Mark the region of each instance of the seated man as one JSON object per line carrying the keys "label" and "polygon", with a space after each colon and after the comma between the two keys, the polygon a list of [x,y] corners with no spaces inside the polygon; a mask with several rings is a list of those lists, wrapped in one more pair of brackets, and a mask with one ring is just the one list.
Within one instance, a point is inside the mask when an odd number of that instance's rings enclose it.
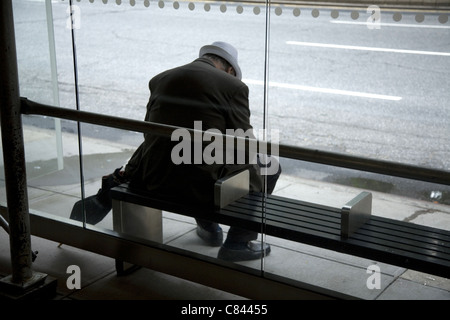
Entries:
{"label": "seated man", "polygon": [[[225,134],[227,129],[236,130],[241,129],[246,133],[251,128],[248,95],[249,89],[241,80],[242,75],[238,62],[237,50],[226,42],[215,42],[201,48],[198,59],[188,64],[165,71],[152,78],[149,83],[150,94],[145,120],[147,121],[185,128],[194,128],[194,123],[201,122],[203,132],[212,128]],[[189,203],[203,207],[211,206],[211,220],[214,220],[214,184],[219,179],[247,169],[250,171],[250,191],[262,191],[263,181],[260,171],[260,165],[246,161],[242,164],[230,164],[223,162],[205,163],[204,159],[195,158],[194,152],[190,155],[178,155],[184,158],[190,157],[192,161],[174,161],[174,148],[179,141],[172,141],[171,137],[167,137],[146,132],[144,141],[135,152],[122,172],[124,178],[130,181],[130,188],[145,189],[164,199]],[[230,261],[239,261],[257,259],[270,253],[270,246],[256,241],[258,234],[235,226],[230,226],[227,238],[223,244],[222,228],[215,222],[197,219],[197,234],[210,245],[221,246],[218,257]],[[280,173],[280,169],[274,176],[268,177],[267,184],[268,193],[272,191]],[[204,148],[206,144],[202,141],[201,147]],[[196,148],[194,140],[191,148]]]}

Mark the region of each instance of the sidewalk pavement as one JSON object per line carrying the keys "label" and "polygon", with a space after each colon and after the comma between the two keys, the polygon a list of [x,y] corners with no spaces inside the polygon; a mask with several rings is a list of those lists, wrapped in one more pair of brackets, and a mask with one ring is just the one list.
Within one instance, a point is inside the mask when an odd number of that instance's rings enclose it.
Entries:
{"label": "sidewalk pavement", "polygon": [[[311,246],[268,236],[265,240],[272,245],[272,253],[263,261],[266,272],[348,294],[362,299],[373,300],[417,299],[450,300],[450,279],[443,278]],[[235,295],[143,268],[125,277],[116,277],[113,259],[47,240],[32,236],[33,250],[40,251],[32,268],[58,279],[58,299],[78,299],[82,300],[105,299],[244,299]],[[52,131],[25,127],[26,157],[31,166],[28,194],[31,209],[60,216],[69,217],[72,206],[80,197],[78,154],[78,142],[75,135],[63,132],[64,169],[42,174],[36,172],[48,170],[49,162],[54,163],[54,135]],[[372,191],[373,195],[373,214],[450,230],[450,206]],[[317,181],[283,174],[273,194],[340,208],[363,190],[341,185]],[[124,164],[133,151],[129,146],[83,137],[83,143],[86,195],[95,194],[100,186],[101,176]],[[195,233],[195,221],[189,217],[163,212],[163,243],[215,257],[218,249],[205,247]],[[8,234],[0,229],[0,276],[10,274]],[[83,269],[81,290],[68,289],[66,283],[68,276],[67,267],[74,264]],[[381,285],[379,289],[369,289],[367,285],[367,268],[375,264],[381,268]],[[112,230],[112,219],[110,214],[96,226]],[[242,264],[257,269],[261,268],[261,261],[242,262]],[[2,191],[0,201],[5,203],[4,194]]]}

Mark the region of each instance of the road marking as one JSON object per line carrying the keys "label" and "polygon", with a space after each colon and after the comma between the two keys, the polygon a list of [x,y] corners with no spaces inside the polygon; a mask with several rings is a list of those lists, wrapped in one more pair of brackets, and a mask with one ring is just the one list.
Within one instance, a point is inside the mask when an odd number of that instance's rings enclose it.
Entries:
{"label": "road marking", "polygon": [[341,24],[347,24],[364,25],[368,26],[372,25],[375,26],[375,25],[379,26],[398,27],[419,28],[426,28],[445,29],[450,29],[450,26],[432,25],[411,24],[395,23],[390,23],[374,22],[373,24],[370,22],[345,21],[334,20],[330,20],[330,23]]}
{"label": "road marking", "polygon": [[317,47],[338,49],[357,50],[364,51],[387,52],[393,53],[416,54],[427,55],[446,56],[450,56],[449,52],[422,51],[418,50],[393,49],[389,48],[369,47],[360,46],[342,45],[322,43],[305,42],[293,41],[286,41],[286,44],[291,45],[307,46],[312,47]]}
{"label": "road marking", "polygon": [[[353,91],[324,88],[300,85],[286,83],[274,82],[270,81],[269,84],[270,87],[274,87],[299,90],[314,92],[350,96],[368,98],[387,100],[394,101],[398,101],[402,99],[402,97],[396,96],[385,95],[369,93]],[[248,79],[244,79],[243,82],[247,84],[260,85],[264,85],[264,81]]]}

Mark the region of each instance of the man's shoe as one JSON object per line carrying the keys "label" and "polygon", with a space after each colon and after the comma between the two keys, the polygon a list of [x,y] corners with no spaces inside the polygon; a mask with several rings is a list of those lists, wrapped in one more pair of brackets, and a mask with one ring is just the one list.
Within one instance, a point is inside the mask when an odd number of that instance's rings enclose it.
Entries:
{"label": "man's shoe", "polygon": [[198,236],[202,239],[209,245],[215,247],[221,246],[223,242],[223,232],[220,226],[215,227],[213,230],[208,230],[202,227],[201,225],[197,224],[197,232]]}
{"label": "man's shoe", "polygon": [[271,250],[270,245],[266,243],[262,243],[258,241],[250,241],[246,242],[237,244],[230,244],[224,243],[220,249],[218,253],[218,258],[224,260],[236,262],[237,261],[244,261],[260,259],[265,256],[269,255]]}

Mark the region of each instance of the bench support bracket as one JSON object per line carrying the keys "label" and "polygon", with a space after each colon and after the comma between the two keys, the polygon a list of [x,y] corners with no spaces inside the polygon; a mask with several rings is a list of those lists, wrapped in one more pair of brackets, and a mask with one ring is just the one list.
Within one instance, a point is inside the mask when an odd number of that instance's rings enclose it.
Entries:
{"label": "bench support bracket", "polygon": [[372,208],[372,194],[369,192],[362,192],[357,196],[346,204],[341,211],[341,237],[345,239],[349,237],[357,230],[367,221],[370,219]]}

